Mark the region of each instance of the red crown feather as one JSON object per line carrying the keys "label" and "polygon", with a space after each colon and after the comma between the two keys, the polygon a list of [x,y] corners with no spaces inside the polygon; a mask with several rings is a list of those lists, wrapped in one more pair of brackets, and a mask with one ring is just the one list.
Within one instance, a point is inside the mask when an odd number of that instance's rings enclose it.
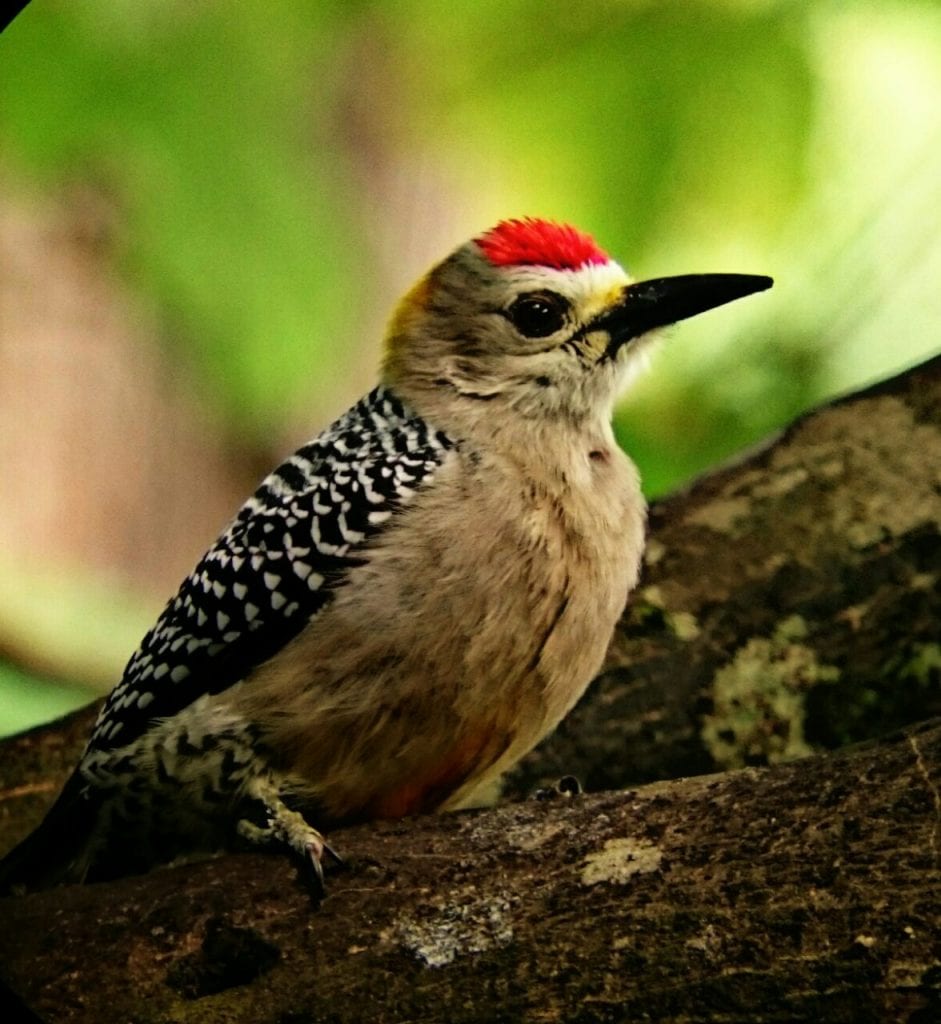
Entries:
{"label": "red crown feather", "polygon": [[579,268],[587,264],[603,264],[609,262],[609,258],[590,236],[571,226],[536,218],[504,220],[475,240],[489,262],[495,266],[535,265],[563,270]]}

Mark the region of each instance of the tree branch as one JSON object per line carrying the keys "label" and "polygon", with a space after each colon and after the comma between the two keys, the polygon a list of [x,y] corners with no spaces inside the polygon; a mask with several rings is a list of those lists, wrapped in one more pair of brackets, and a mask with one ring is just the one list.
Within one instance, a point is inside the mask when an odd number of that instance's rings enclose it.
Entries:
{"label": "tree branch", "polygon": [[862,749],[763,770],[752,769],[647,786],[641,790],[512,805],[495,810],[360,827],[332,837],[354,857],[350,868],[330,879],[330,893],[319,912],[310,906],[285,858],[232,856],[113,883],[49,891],[6,901],[0,951],[8,980],[49,1021],[291,1022],[576,1020],[869,1021],[935,1021],[941,1010],[941,970],[937,958],[937,925],[941,911],[941,798],[941,721]]}

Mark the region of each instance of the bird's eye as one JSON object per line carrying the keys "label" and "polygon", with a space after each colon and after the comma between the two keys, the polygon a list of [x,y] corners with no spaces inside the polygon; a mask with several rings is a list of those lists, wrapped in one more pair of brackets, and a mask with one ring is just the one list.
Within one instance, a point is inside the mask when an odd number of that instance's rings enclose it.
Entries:
{"label": "bird's eye", "polygon": [[549,336],[559,330],[564,324],[568,303],[563,297],[553,292],[534,292],[519,296],[509,307],[506,312],[507,317],[520,333],[526,337],[537,338]]}

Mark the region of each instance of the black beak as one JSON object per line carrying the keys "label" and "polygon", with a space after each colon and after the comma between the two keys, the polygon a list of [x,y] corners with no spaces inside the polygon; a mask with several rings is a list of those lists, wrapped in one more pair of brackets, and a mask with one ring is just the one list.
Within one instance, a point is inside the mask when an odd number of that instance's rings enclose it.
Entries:
{"label": "black beak", "polygon": [[653,279],[628,285],[624,290],[618,305],[602,314],[590,326],[589,330],[606,330],[610,335],[608,351],[611,356],[625,343],[655,328],[671,324],[772,286],[774,280],[765,276],[738,274],[700,274]]}

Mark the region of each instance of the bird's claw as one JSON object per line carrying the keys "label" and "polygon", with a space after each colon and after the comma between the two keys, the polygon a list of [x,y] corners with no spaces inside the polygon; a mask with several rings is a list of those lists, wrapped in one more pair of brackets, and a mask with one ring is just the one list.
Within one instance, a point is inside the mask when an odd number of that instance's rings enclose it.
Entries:
{"label": "bird's claw", "polygon": [[322,843],[323,850],[337,866],[343,866],[345,862],[341,855],[324,840]]}
{"label": "bird's claw", "polygon": [[326,893],[324,863],[327,858],[338,866],[344,866],[344,861],[334,848],[327,843],[318,832],[317,837],[308,839],[305,852],[304,862],[314,874],[311,883],[316,898],[323,898]]}
{"label": "bird's claw", "polygon": [[[323,849],[323,844],[316,844],[312,842],[308,844],[305,864],[313,871],[313,877],[311,884],[314,896],[318,899],[324,898],[326,892],[324,870],[322,861]],[[321,845],[319,851],[317,845]]]}

